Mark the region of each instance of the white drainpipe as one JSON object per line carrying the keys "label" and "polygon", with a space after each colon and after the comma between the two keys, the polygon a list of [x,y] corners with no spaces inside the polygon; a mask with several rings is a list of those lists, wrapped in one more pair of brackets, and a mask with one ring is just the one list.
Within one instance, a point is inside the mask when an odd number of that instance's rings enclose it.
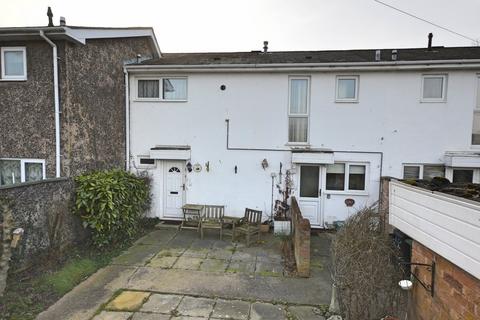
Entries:
{"label": "white drainpipe", "polygon": [[46,36],[42,30],[40,30],[40,36],[52,47],[53,55],[53,68],[54,90],[54,94],[55,116],[55,139],[56,161],[56,176],[57,178],[61,176],[60,146],[60,119],[59,96],[58,71],[57,50],[57,46]]}
{"label": "white drainpipe", "polygon": [[129,95],[129,79],[128,72],[124,67],[125,81],[125,119],[126,123],[125,128],[125,153],[126,163],[125,167],[128,172],[130,168],[130,116]]}

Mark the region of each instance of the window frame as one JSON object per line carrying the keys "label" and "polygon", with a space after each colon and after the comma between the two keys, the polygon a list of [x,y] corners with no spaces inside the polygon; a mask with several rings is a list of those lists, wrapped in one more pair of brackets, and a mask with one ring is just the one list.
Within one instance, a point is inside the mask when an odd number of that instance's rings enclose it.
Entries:
{"label": "window frame", "polygon": [[478,144],[474,144],[473,142],[473,138],[474,132],[473,132],[475,121],[475,116],[476,114],[480,114],[480,73],[476,73],[476,84],[475,88],[476,92],[474,106],[472,122],[471,142],[471,146],[476,149],[480,147],[480,143]]}
{"label": "window frame", "polygon": [[[340,194],[357,195],[364,196],[369,194],[369,187],[370,167],[370,163],[366,162],[350,162],[338,161],[333,164],[345,164],[344,181],[344,190],[330,190],[326,188],[326,181],[327,169],[325,166],[325,194]],[[365,166],[365,181],[364,186],[365,184],[364,190],[359,190],[349,189],[350,166]]]}
{"label": "window frame", "polygon": [[[1,70],[0,81],[26,81],[27,79],[27,64],[26,47],[17,46],[15,47],[1,47],[0,50],[0,66]],[[13,51],[20,51],[22,52],[23,60],[23,71],[24,71],[23,75],[14,75],[12,76],[6,75],[5,71],[5,52],[10,52]]]}
{"label": "window frame", "polygon": [[[308,146],[310,142],[310,109],[311,87],[311,76],[293,75],[288,77],[288,81],[287,112],[287,145],[295,145]],[[290,112],[291,108],[291,88],[292,80],[307,80],[307,112],[304,114],[293,114]],[[306,141],[304,142],[289,141],[290,133],[290,118],[307,118],[307,126]]]}
{"label": "window frame", "polygon": [[[447,92],[448,74],[422,74],[421,81],[421,97],[420,101],[423,103],[445,103],[447,100]],[[443,80],[442,85],[442,97],[440,98],[425,98],[424,95],[424,87],[425,79],[432,78],[440,78],[440,76]]]}
{"label": "window frame", "polygon": [[137,159],[136,168],[143,169],[154,169],[158,166],[157,165],[156,161],[154,161],[154,164],[142,164],[140,160],[143,159],[152,159],[150,156],[146,155],[137,155]]}
{"label": "window frame", "polygon": [[[336,76],[335,95],[335,102],[338,103],[358,103],[359,101],[359,80],[360,76],[358,75],[338,75]],[[340,98],[339,95],[339,81],[342,80],[355,80],[355,97],[353,98]]]}
{"label": "window frame", "polygon": [[[46,170],[45,159],[41,159],[23,158],[0,158],[0,160],[15,161],[20,161],[20,182],[18,183],[23,183],[27,182],[26,179],[26,175],[25,164],[28,163],[41,163],[42,165],[42,177],[41,181],[46,179]],[[18,184],[17,182],[14,184]]]}
{"label": "window frame", "polygon": [[[188,102],[188,76],[166,76],[156,77],[142,76],[135,78],[135,101],[154,102]],[[163,79],[184,79],[186,82],[186,99],[163,99]],[[159,84],[159,98],[143,97],[139,97],[139,80],[158,80]]]}
{"label": "window frame", "polygon": [[420,168],[419,172],[419,176],[417,179],[423,180],[424,178],[424,166],[434,166],[443,167],[444,171],[444,177],[446,177],[446,166],[442,163],[403,163],[402,166],[402,177],[401,179],[405,180],[409,180],[404,177],[405,173],[405,167],[418,167]]}

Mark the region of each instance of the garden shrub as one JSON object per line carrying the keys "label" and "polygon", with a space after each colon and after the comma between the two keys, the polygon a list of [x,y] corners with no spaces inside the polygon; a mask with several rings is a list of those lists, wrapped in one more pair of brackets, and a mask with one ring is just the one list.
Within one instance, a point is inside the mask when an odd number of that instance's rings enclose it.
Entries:
{"label": "garden shrub", "polygon": [[406,295],[399,287],[397,282],[403,278],[402,268],[399,266],[397,258],[399,254],[397,249],[388,234],[382,232],[379,215],[369,208],[365,208],[350,217],[337,233],[335,239],[332,244],[334,281],[336,286],[342,314],[347,320],[366,319],[379,319],[388,315],[404,318],[406,309]]}
{"label": "garden shrub", "polygon": [[103,247],[127,242],[137,233],[140,216],[147,210],[150,203],[150,189],[148,179],[139,177],[122,170],[109,170],[86,174],[76,177],[76,197],[75,210],[81,217],[85,226],[91,229],[94,244],[98,247]]}

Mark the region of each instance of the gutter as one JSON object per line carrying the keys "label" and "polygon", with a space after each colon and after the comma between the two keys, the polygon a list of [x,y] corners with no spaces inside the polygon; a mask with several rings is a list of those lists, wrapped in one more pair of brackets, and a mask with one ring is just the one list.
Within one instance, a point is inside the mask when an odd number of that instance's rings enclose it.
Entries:
{"label": "gutter", "polygon": [[40,30],[39,33],[42,38],[52,47],[53,61],[53,68],[54,90],[54,96],[55,118],[55,148],[56,156],[55,154],[56,172],[56,176],[58,179],[61,175],[60,147],[60,117],[59,94],[58,67],[57,46],[45,35],[43,30]]}
{"label": "gutter", "polygon": [[351,70],[366,71],[401,70],[441,69],[469,69],[476,68],[480,69],[480,59],[473,59],[469,60],[461,59],[455,60],[433,60],[411,61],[401,61],[393,62],[389,61],[381,62],[321,63],[296,63],[274,64],[218,64],[196,65],[130,65],[125,67],[131,71],[144,71],[153,72],[157,71],[172,72],[186,71],[191,72],[230,72],[234,71],[241,72],[256,72],[267,71],[271,72],[294,71],[347,71]]}
{"label": "gutter", "polygon": [[126,160],[125,167],[126,171],[129,171],[130,167],[130,114],[129,93],[129,78],[128,71],[124,67],[125,81],[125,135],[125,156]]}

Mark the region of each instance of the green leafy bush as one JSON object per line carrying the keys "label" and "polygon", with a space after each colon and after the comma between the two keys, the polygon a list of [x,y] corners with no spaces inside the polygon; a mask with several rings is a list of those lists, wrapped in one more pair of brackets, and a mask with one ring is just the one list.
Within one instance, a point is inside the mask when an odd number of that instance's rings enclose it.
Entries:
{"label": "green leafy bush", "polygon": [[92,231],[93,242],[98,247],[103,247],[123,243],[131,239],[137,231],[139,219],[144,211],[147,210],[150,203],[150,191],[148,179],[139,177],[125,171],[119,170],[111,170],[107,171],[95,172],[76,177],[76,213],[80,215],[84,222],[84,226],[89,227]]}

